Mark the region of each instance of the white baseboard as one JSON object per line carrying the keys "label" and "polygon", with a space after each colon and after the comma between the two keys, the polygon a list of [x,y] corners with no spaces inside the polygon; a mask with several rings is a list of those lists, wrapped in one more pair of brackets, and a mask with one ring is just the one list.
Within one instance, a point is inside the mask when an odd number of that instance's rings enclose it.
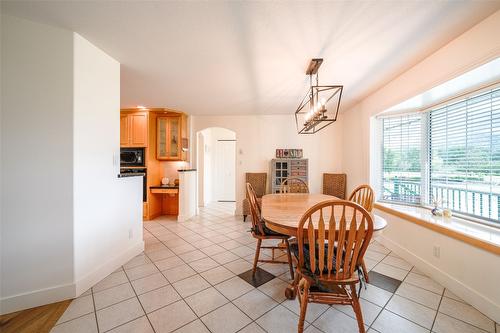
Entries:
{"label": "white baseboard", "polygon": [[144,243],[142,240],[135,244],[125,251],[112,258],[85,276],[74,283],[47,288],[7,297],[0,299],[0,314],[5,314],[30,308],[74,298],[79,296],[105,277],[113,272],[125,263],[140,253],[144,250]]}
{"label": "white baseboard", "polygon": [[69,284],[56,286],[7,297],[0,299],[0,315],[6,314],[17,311],[52,303],[73,298],[75,294],[75,285],[71,283]]}
{"label": "white baseboard", "polygon": [[133,245],[123,252],[111,258],[106,262],[96,268],[95,269],[76,281],[75,286],[75,297],[77,297],[86,291],[107,276],[116,270],[125,263],[126,263],[131,259],[139,254],[144,251],[144,241],[141,240]]}
{"label": "white baseboard", "polygon": [[455,278],[427,261],[417,256],[405,248],[388,238],[382,234],[378,236],[378,240],[385,246],[407,261],[415,266],[421,271],[471,305],[489,317],[497,322],[500,322],[500,306],[495,303],[485,296]]}

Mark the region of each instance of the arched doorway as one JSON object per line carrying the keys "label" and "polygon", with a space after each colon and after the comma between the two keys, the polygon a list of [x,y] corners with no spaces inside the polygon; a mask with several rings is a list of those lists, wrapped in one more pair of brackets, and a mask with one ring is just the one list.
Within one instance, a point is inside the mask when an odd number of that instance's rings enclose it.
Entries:
{"label": "arched doorway", "polygon": [[210,127],[197,132],[196,136],[197,142],[196,148],[198,175],[198,200],[199,206],[205,206],[212,202],[235,202],[236,198],[235,192],[236,166],[236,133],[228,129],[219,127]]}

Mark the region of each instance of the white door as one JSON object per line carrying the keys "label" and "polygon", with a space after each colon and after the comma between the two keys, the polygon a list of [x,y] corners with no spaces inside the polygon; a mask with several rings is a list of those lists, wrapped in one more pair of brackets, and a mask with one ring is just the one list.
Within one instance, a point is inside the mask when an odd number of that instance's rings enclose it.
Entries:
{"label": "white door", "polygon": [[216,180],[214,185],[215,189],[216,199],[218,201],[235,201],[235,160],[236,140],[221,140],[216,142]]}

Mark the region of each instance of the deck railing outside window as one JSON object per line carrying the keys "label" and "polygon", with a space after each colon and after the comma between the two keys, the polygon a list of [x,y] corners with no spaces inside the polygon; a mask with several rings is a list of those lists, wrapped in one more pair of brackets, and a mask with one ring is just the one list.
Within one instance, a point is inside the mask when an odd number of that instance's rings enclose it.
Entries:
{"label": "deck railing outside window", "polygon": [[[431,189],[432,197],[437,199],[446,206],[453,210],[467,214],[493,220],[500,220],[500,194],[478,191],[474,191],[468,190],[463,187],[455,187],[445,184],[440,185],[432,184]],[[415,204],[426,203],[421,200],[421,182],[408,181],[396,178],[384,183],[384,189],[382,199],[386,201],[394,201]]]}

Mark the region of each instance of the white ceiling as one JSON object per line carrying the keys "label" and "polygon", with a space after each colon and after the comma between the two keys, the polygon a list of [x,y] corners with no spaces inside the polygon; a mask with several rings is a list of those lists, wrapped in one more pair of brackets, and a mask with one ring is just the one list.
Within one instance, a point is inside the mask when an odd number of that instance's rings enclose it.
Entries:
{"label": "white ceiling", "polygon": [[293,113],[306,91],[308,81],[304,72],[311,57],[323,57],[325,60],[320,70],[320,83],[345,85],[340,109],[345,110],[445,44],[500,8],[500,1],[417,1],[259,2],[81,1],[2,1],[2,12],[73,30],[108,53],[122,64],[121,107],[143,105],[149,107],[168,107],[194,114],[272,114]]}

